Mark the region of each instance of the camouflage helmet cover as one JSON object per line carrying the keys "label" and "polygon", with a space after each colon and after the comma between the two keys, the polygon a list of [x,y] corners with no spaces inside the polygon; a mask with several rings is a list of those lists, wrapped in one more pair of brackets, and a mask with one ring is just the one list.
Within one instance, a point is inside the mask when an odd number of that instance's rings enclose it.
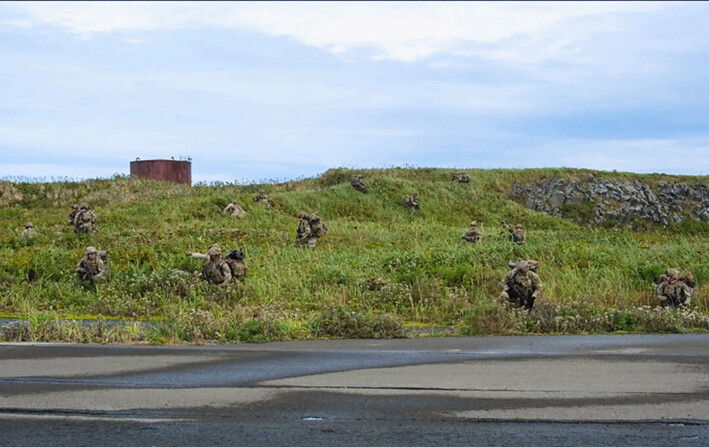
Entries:
{"label": "camouflage helmet cover", "polygon": [[99,253],[98,252],[98,250],[93,246],[88,246],[85,251],[85,253],[86,255],[94,253],[93,254]]}
{"label": "camouflage helmet cover", "polygon": [[300,219],[306,219],[307,217],[307,213],[305,212],[302,212],[298,213],[297,217]]}
{"label": "camouflage helmet cover", "polygon": [[522,225],[518,223],[518,224],[515,225],[515,229],[518,229],[516,228],[522,229],[523,227]]}
{"label": "camouflage helmet cover", "polygon": [[318,215],[315,213],[311,213],[311,215],[309,217],[310,220],[318,220],[320,219]]}
{"label": "camouflage helmet cover", "polygon": [[477,221],[474,220],[470,222],[470,226],[475,226],[477,225]]}
{"label": "camouflage helmet cover", "polygon": [[212,244],[209,249],[207,253],[210,256],[221,255],[221,249],[219,245],[217,244]]}
{"label": "camouflage helmet cover", "polygon": [[516,263],[516,268],[523,273],[525,273],[529,271],[529,265],[528,261],[524,260],[521,260]]}
{"label": "camouflage helmet cover", "polygon": [[24,225],[25,228],[29,228],[33,227],[33,224],[30,222],[25,222]]}
{"label": "camouflage helmet cover", "polygon": [[677,279],[679,276],[679,272],[677,269],[671,268],[666,270],[666,275],[669,277],[673,279]]}

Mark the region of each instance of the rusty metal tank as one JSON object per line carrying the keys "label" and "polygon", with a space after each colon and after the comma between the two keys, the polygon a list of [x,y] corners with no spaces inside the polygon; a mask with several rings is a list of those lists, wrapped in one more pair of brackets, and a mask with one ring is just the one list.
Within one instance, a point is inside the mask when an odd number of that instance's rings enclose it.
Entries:
{"label": "rusty metal tank", "polygon": [[171,182],[191,185],[191,159],[185,160],[169,160],[165,159],[143,160],[137,159],[130,162],[130,174],[140,178]]}

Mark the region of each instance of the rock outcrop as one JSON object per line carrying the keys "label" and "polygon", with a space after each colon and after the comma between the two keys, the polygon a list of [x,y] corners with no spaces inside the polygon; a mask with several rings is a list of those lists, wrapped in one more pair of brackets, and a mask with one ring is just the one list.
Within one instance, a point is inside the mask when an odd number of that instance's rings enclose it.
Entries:
{"label": "rock outcrop", "polygon": [[687,218],[691,218],[709,222],[709,186],[700,183],[688,184],[680,183],[662,184],[652,187],[639,181],[601,179],[589,176],[578,180],[551,179],[527,186],[513,185],[511,196],[516,199],[523,200],[527,208],[540,212],[593,224],[605,222],[630,223],[640,220],[666,226],[671,222],[678,223]]}

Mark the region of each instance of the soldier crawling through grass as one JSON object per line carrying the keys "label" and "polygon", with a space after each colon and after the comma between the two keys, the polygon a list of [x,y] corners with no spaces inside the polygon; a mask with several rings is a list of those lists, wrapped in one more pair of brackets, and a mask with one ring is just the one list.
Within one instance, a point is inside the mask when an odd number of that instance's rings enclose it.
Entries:
{"label": "soldier crawling through grass", "polygon": [[237,204],[236,200],[231,200],[229,204],[223,209],[223,213],[226,213],[237,219],[246,218],[247,212]]}
{"label": "soldier crawling through grass", "polygon": [[471,177],[469,174],[462,172],[454,172],[452,175],[452,179],[453,181],[457,181],[460,183],[468,183],[471,181]]}
{"label": "soldier crawling through grass", "polygon": [[363,193],[367,193],[367,185],[362,181],[363,176],[360,174],[361,175],[356,175],[351,178],[351,184],[354,189]]}
{"label": "soldier crawling through grass", "polygon": [[265,192],[264,190],[259,190],[258,194],[254,197],[254,201],[263,205],[270,209],[271,208],[273,207],[273,202]]}

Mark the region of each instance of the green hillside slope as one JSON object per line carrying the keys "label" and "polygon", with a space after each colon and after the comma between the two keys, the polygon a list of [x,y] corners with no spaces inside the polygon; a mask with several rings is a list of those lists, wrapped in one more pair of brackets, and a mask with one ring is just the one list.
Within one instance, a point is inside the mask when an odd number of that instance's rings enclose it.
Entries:
{"label": "green hillside slope", "polygon": [[[513,182],[527,183],[551,177],[570,178],[592,172],[567,169],[521,170],[468,170],[473,180],[466,184],[452,182],[450,169],[393,169],[353,171],[335,168],[316,178],[291,183],[297,188],[287,192],[282,184],[187,186],[125,178],[72,182],[0,184],[0,233],[3,243],[0,259],[0,313],[28,318],[26,323],[4,332],[5,339],[169,342],[214,340],[245,341],[335,336],[389,337],[403,334],[398,323],[454,326],[462,334],[634,331],[679,331],[708,328],[709,224],[690,220],[679,226],[636,232],[623,228],[594,229],[529,210],[507,197]],[[496,305],[500,282],[509,261],[526,258],[538,259],[545,293],[533,312],[507,311]],[[245,285],[224,289],[207,285],[194,273],[201,271],[201,261],[185,257],[185,252],[204,252],[215,241],[224,249],[243,248],[250,271]],[[694,273],[699,283],[691,309],[683,311],[657,310],[653,281],[669,266]],[[94,292],[76,285],[73,270],[88,244],[110,252],[110,281]],[[294,245],[297,212],[317,212],[330,228],[314,251],[303,250]],[[71,203],[88,203],[98,215],[98,234],[77,237],[65,221]],[[80,315],[155,321],[161,324],[94,327],[64,322]],[[648,183],[671,180],[708,183],[707,178],[593,172],[598,177],[639,179]],[[500,220],[525,225],[528,245],[516,246],[501,236]],[[477,220],[484,237],[483,244],[465,244],[460,239],[471,219]],[[247,219],[235,220],[220,211],[233,198],[249,213]],[[413,215],[401,205],[402,194],[420,193],[421,213]],[[251,199],[258,189],[265,189],[274,202],[274,209],[266,209]],[[362,173],[370,191],[363,195],[348,184],[353,173]],[[29,242],[20,238],[23,222],[30,220],[41,235]]]}

